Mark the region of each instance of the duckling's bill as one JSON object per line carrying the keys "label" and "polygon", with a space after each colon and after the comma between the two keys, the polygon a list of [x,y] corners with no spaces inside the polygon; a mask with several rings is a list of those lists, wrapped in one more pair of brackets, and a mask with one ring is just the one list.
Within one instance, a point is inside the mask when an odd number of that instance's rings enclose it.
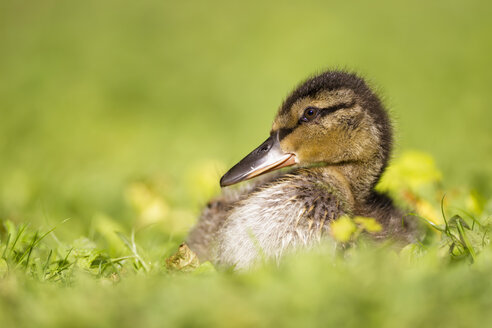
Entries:
{"label": "duckling's bill", "polygon": [[220,183],[221,187],[223,187],[238,183],[242,181],[250,179],[265,173],[270,172],[285,167],[293,165],[297,163],[295,154],[283,152],[280,146],[278,132],[275,132],[264,142],[234,166],[221,178]]}

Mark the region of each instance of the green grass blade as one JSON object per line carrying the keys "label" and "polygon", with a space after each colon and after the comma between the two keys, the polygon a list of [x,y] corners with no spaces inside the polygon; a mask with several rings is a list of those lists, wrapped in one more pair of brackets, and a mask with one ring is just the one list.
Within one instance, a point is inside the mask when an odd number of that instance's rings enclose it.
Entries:
{"label": "green grass blade", "polygon": [[2,254],[1,258],[6,258],[6,254],[9,244],[11,237],[11,233],[9,233],[7,237],[5,247]]}
{"label": "green grass blade", "polygon": [[145,272],[149,272],[149,268],[144,260],[142,259],[137,250],[137,247],[134,238],[134,232],[132,232],[132,238],[131,243],[126,236],[119,232],[116,232],[117,234],[130,251],[131,251],[139,264],[144,268]]}
{"label": "green grass blade", "polygon": [[469,252],[474,262],[476,261],[476,255],[475,251],[468,238],[463,227],[462,223],[459,220],[456,222],[458,230],[463,241],[464,245]]}

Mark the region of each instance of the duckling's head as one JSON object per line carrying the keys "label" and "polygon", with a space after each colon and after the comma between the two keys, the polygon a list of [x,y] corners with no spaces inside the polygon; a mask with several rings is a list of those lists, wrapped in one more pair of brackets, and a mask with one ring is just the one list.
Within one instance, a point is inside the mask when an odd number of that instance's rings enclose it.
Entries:
{"label": "duckling's head", "polygon": [[304,82],[287,97],[276,115],[269,138],[224,175],[221,180],[221,186],[226,186],[287,166],[297,164],[304,167],[324,165],[348,165],[355,164],[367,172],[366,180],[374,184],[386,165],[390,153],[392,136],[390,120],[380,101],[363,80],[354,74],[338,71],[327,71]]}

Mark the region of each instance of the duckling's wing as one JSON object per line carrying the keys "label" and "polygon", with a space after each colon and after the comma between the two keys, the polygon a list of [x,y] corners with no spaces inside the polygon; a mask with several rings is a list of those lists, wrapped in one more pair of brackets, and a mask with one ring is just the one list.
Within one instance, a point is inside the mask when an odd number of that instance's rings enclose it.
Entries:
{"label": "duckling's wing", "polygon": [[186,241],[187,245],[196,253],[201,261],[211,260],[210,253],[211,247],[217,232],[223,224],[227,216],[227,213],[229,209],[235,201],[222,196],[209,202],[203,210],[196,225],[192,229],[189,234]]}
{"label": "duckling's wing", "polygon": [[217,237],[217,247],[214,261],[219,264],[227,266],[233,266],[237,269],[248,268],[261,257],[278,259],[290,248],[310,246],[319,241],[322,236],[327,230],[329,221],[340,216],[351,212],[350,206],[334,179],[333,184],[322,182],[316,177],[311,178],[304,175],[290,175],[272,182],[252,193],[246,198],[240,201],[231,209],[225,222],[218,232]]}

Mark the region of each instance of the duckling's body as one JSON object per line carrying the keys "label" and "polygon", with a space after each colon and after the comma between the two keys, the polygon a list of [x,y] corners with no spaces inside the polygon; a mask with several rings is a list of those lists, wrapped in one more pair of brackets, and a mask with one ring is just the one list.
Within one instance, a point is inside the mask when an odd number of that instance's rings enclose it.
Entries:
{"label": "duckling's body", "polygon": [[280,109],[274,122],[270,138],[234,167],[221,180],[221,185],[226,186],[286,166],[297,164],[297,168],[285,173],[271,175],[246,186],[241,190],[225,190],[222,195],[207,206],[198,223],[188,237],[188,245],[203,259],[210,260],[217,264],[243,269],[251,266],[260,258],[280,258],[285,250],[313,246],[329,233],[329,222],[343,215],[375,217],[384,229],[375,238],[389,237],[407,242],[413,240],[414,224],[393,206],[391,199],[373,190],[387,163],[391,147],[391,126],[388,117],[379,100],[366,85],[363,80],[352,74],[337,71],[327,72],[306,81],[288,97]]}

